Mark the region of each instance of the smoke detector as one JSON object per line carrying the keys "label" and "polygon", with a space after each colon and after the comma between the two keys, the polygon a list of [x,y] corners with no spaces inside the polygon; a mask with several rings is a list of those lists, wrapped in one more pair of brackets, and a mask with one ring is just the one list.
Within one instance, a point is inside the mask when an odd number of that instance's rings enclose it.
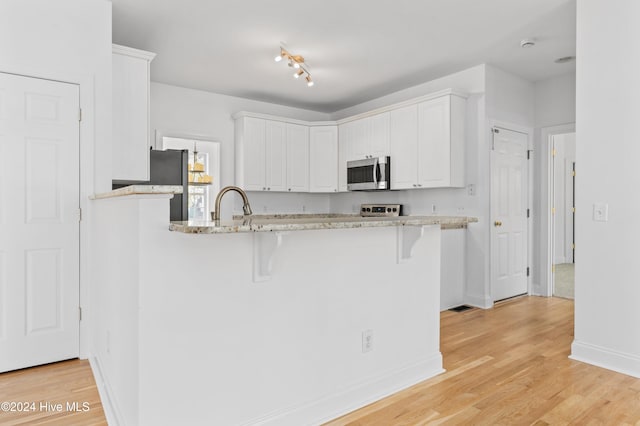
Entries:
{"label": "smoke detector", "polygon": [[535,46],[535,40],[533,39],[522,39],[520,43],[521,48],[530,48],[534,46]]}

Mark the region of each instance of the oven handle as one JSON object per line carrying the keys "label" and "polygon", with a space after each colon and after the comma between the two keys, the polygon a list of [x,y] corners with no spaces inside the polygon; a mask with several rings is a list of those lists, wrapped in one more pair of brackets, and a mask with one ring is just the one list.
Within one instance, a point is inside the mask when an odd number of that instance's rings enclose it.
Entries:
{"label": "oven handle", "polygon": [[378,181],[377,175],[378,173],[379,162],[379,158],[375,158],[375,160],[373,164],[373,182],[376,187],[377,187]]}

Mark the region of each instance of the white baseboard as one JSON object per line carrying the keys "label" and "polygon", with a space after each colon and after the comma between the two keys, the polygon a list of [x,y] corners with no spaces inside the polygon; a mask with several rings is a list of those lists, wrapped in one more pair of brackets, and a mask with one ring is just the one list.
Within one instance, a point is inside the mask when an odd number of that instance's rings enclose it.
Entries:
{"label": "white baseboard", "polygon": [[493,300],[488,297],[471,295],[466,293],[464,297],[465,299],[465,304],[476,307],[484,309],[488,309],[493,307]]}
{"label": "white baseboard", "polygon": [[274,412],[260,418],[247,422],[244,426],[251,426],[319,425],[386,397],[443,372],[441,354],[439,352],[424,360],[361,382],[342,391],[309,403]]}
{"label": "white baseboard", "polygon": [[602,347],[574,340],[572,344],[572,352],[569,358],[574,360],[583,362],[638,378],[640,378],[640,357],[635,355],[616,351]]}
{"label": "white baseboard", "polygon": [[101,401],[107,422],[109,426],[124,426],[125,424],[121,415],[113,398],[111,397],[112,393],[108,384],[104,377],[100,363],[97,357],[89,357],[89,361],[98,390]]}

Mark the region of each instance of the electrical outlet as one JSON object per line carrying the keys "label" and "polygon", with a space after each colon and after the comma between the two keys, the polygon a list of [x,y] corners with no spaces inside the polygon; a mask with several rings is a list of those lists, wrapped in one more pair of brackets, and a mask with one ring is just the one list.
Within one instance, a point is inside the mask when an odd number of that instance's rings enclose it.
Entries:
{"label": "electrical outlet", "polygon": [[463,208],[465,207],[457,207],[457,213],[459,214],[463,214],[465,209]]}
{"label": "electrical outlet", "polygon": [[302,211],[303,213],[306,212],[306,205],[303,205],[302,207]]}
{"label": "electrical outlet", "polygon": [[431,213],[433,214],[437,213],[437,208],[435,204],[432,204],[431,209]]}
{"label": "electrical outlet", "polygon": [[373,350],[373,330],[366,330],[362,332],[362,352],[364,353],[369,352]]}

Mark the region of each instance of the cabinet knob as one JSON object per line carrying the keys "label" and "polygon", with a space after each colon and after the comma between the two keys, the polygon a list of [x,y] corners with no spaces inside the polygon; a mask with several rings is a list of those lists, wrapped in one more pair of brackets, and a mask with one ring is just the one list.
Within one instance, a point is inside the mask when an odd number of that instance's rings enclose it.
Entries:
{"label": "cabinet knob", "polygon": [[266,189],[270,191],[270,187],[269,187]]}
{"label": "cabinet knob", "polygon": [[291,191],[291,188],[289,188],[288,191]]}

